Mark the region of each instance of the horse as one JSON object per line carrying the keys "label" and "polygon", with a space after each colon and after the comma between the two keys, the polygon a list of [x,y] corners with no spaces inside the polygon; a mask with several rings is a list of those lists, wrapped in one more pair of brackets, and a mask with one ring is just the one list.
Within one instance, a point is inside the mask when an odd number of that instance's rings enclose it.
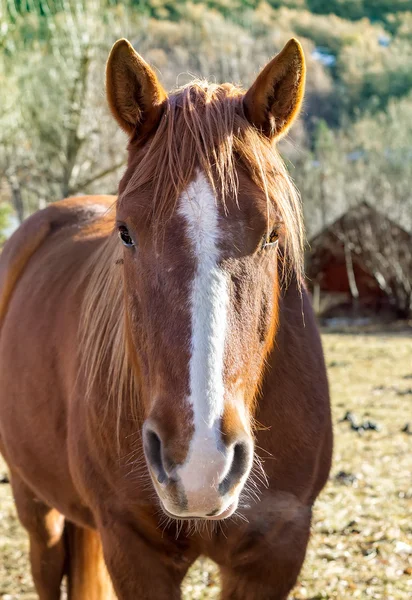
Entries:
{"label": "horse", "polygon": [[266,65],[247,92],[234,85],[196,80],[167,94],[149,64],[123,39],[114,44],[106,65],[107,102],[116,121],[128,136],[128,162],[116,196],[72,197],[55,203],[29,217],[5,244],[0,261],[0,450],[6,461],[18,516],[29,535],[32,576],[40,600],[59,600],[65,577],[70,600],[178,600],[187,570],[201,554],[212,559],[220,568],[222,600],[284,600],[296,582],[306,554],[314,502],[330,474],[332,433],[327,377],[319,334],[303,279],[304,230],[299,196],[277,150],[277,141],[285,135],[298,115],[304,94],[305,62],[301,46],[294,38]]}

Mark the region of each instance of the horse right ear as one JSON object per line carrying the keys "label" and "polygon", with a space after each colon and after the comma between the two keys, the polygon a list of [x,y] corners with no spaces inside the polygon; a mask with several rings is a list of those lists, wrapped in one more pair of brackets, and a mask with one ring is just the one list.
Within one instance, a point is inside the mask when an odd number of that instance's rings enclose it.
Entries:
{"label": "horse right ear", "polygon": [[125,39],[120,39],[114,45],[109,56],[106,69],[106,90],[109,106],[113,115],[120,126],[130,137],[140,137],[148,133],[157,126],[162,115],[163,105],[167,95],[153,70],[134,49],[132,45]]}

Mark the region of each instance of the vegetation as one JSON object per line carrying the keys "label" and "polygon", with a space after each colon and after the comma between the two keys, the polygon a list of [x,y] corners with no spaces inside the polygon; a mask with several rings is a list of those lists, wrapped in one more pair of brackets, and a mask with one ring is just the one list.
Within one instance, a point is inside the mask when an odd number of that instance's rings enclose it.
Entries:
{"label": "vegetation", "polygon": [[10,224],[9,217],[10,219],[10,206],[4,203],[0,205],[0,246],[6,239],[6,231]]}
{"label": "vegetation", "polygon": [[218,80],[250,84],[260,67],[293,35],[301,39],[307,56],[308,68],[306,103],[299,123],[280,146],[303,197],[308,238],[352,206],[365,200],[411,232],[412,228],[412,203],[410,189],[412,162],[412,1],[402,0],[81,0],[0,0],[0,202],[9,203],[20,221],[31,212],[60,197],[87,192],[114,192],[125,160],[126,141],[108,115],[104,95],[104,64],[111,45],[119,37],[128,36],[142,55],[157,68],[166,88],[187,82],[190,73]]}
{"label": "vegetation", "polygon": [[[305,565],[289,600],[340,600],[347,599],[406,600],[411,597],[412,571],[412,532],[410,520],[410,506],[412,491],[410,475],[412,464],[409,434],[402,430],[410,418],[412,337],[408,331],[389,331],[357,335],[325,333],[323,337],[331,387],[335,440],[334,463],[329,481],[315,506],[312,536]],[[18,600],[35,600],[28,564],[27,538],[17,520],[9,484],[0,485],[0,598]],[[218,598],[219,584],[216,568],[210,561],[200,560],[194,565],[184,583],[184,600],[214,600]],[[380,430],[355,431],[349,420],[342,420],[347,411],[352,411],[357,424],[368,420]],[[0,482],[4,469],[0,464]]]}

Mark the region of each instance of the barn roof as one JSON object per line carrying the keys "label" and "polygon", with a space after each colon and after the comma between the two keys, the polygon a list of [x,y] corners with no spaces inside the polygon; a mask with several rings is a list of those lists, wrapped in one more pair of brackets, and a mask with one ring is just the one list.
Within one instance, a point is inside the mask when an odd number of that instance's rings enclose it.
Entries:
{"label": "barn roof", "polygon": [[412,239],[412,235],[407,230],[403,228],[397,223],[386,215],[377,210],[364,200],[359,204],[350,208],[334,221],[326,226],[309,240],[309,246],[313,249],[324,243],[329,236],[337,240],[342,239],[342,234],[360,221],[379,221],[382,223],[386,222],[389,227],[394,231],[398,231],[400,236],[406,239]]}
{"label": "barn roof", "polygon": [[[394,247],[402,260],[406,254],[412,255],[412,235],[392,220],[365,202],[358,205],[351,208],[312,238],[309,242],[309,249],[307,255],[307,273],[309,278],[315,278],[330,261],[337,262],[345,260],[345,246],[350,249],[353,262],[366,271],[370,270],[369,265],[371,255],[381,254],[384,259]],[[375,272],[371,275],[376,276]]]}

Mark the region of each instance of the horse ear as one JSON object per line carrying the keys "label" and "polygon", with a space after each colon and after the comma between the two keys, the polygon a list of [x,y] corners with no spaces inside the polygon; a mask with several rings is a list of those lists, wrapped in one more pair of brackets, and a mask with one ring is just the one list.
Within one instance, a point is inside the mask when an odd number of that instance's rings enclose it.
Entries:
{"label": "horse ear", "polygon": [[120,39],[114,45],[109,56],[106,69],[106,90],[109,106],[113,115],[123,130],[131,136],[136,135],[140,136],[144,135],[157,126],[162,114],[162,104],[167,97],[166,93],[158,80],[156,75],[152,69],[134,49],[132,45],[125,39]]}
{"label": "horse ear", "polygon": [[272,59],[260,73],[254,83],[244,96],[244,107],[246,115],[250,122],[270,138],[278,138],[286,133],[295,119],[300,109],[303,100],[305,80],[305,61],[302,47],[296,39],[291,39],[279,54]]}

